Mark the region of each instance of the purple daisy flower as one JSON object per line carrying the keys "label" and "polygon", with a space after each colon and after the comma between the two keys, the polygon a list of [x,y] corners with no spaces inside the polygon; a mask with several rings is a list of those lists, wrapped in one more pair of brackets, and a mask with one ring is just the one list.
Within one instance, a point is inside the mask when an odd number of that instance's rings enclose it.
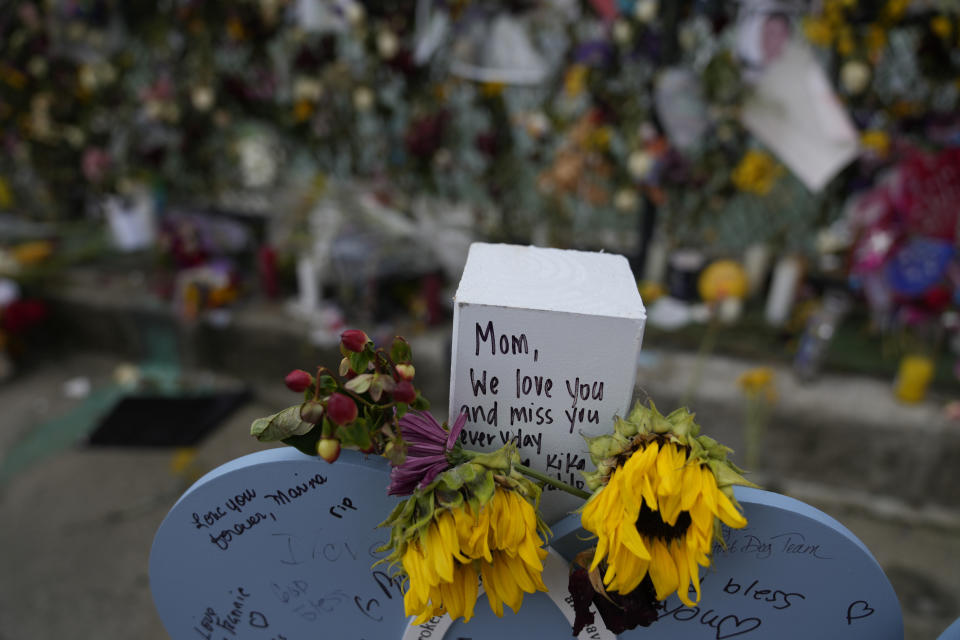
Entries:
{"label": "purple daisy flower", "polygon": [[437,475],[450,467],[446,454],[452,450],[466,422],[466,413],[460,413],[449,432],[429,413],[412,411],[405,414],[399,421],[402,437],[408,444],[406,460],[400,465],[392,468],[388,495],[410,495],[417,488],[430,484]]}

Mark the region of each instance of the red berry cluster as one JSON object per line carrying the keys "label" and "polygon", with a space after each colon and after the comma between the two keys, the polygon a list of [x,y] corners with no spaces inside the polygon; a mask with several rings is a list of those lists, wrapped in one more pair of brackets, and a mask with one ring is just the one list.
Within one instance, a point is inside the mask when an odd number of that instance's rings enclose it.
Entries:
{"label": "red berry cluster", "polygon": [[292,391],[304,394],[304,403],[254,423],[253,434],[261,440],[281,440],[306,452],[315,453],[331,463],[338,459],[342,445],[368,453],[378,452],[389,456],[393,447],[401,451],[398,420],[409,408],[426,409],[428,405],[413,384],[415,372],[408,343],[402,338],[395,338],[389,351],[378,349],[371,338],[361,330],[351,329],[341,333],[340,350],[343,358],[336,373],[320,366],[315,376],[302,369],[292,370],[285,378],[285,384]]}

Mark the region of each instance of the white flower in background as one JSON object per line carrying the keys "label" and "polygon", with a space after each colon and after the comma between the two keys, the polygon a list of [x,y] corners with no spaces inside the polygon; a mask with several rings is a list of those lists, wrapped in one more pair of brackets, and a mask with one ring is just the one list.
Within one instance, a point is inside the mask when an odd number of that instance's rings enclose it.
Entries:
{"label": "white flower in background", "polygon": [[640,202],[635,189],[631,188],[622,188],[616,192],[614,199],[614,205],[617,210],[624,213],[628,213],[635,210]]}
{"label": "white flower in background", "polygon": [[550,127],[550,122],[547,116],[541,111],[534,111],[526,115],[523,123],[528,134],[533,138],[538,139],[547,133]]}
{"label": "white flower in background", "polygon": [[633,29],[629,21],[621,18],[616,21],[613,26],[613,38],[619,45],[627,45],[633,40]]}
{"label": "white flower in background", "polygon": [[353,103],[356,110],[361,111],[367,111],[373,106],[375,97],[372,91],[366,87],[357,87],[353,93]]}
{"label": "white flower in background", "polygon": [[640,180],[646,178],[652,169],[654,162],[653,157],[645,151],[637,150],[630,153],[628,157],[628,173],[635,179]]}
{"label": "white flower in background", "polygon": [[637,134],[640,140],[645,143],[654,140],[658,134],[656,129],[650,121],[645,121],[639,125],[637,130]]}
{"label": "white flower in background", "polygon": [[841,83],[844,89],[849,93],[855,95],[860,93],[865,90],[869,83],[871,74],[870,67],[862,61],[856,60],[845,62],[841,69]]}
{"label": "white flower in background", "polygon": [[239,157],[243,185],[248,188],[259,188],[266,187],[274,183],[278,172],[277,160],[274,151],[269,143],[262,136],[253,135],[242,138],[236,145],[236,150]]}
{"label": "white flower in background", "polygon": [[320,82],[314,78],[303,76],[298,76],[295,80],[293,86],[293,96],[296,101],[306,100],[313,101],[319,100],[323,93],[323,88]]}
{"label": "white flower in background", "polygon": [[35,77],[41,77],[45,75],[48,69],[47,60],[43,57],[38,55],[31,58],[28,63],[28,69],[31,75]]}
{"label": "white flower in background", "polygon": [[207,85],[197,85],[191,91],[191,103],[197,111],[205,112],[213,106],[215,96],[212,88]]}
{"label": "white flower in background", "polygon": [[82,64],[78,71],[78,80],[81,87],[86,91],[91,91],[96,88],[97,82],[96,74],[93,66],[89,64]]}
{"label": "white flower in background", "polygon": [[380,56],[384,59],[389,60],[395,57],[399,49],[399,41],[395,33],[388,29],[383,29],[378,34],[376,41],[377,49]]}
{"label": "white flower in background", "polygon": [[68,125],[63,127],[62,132],[63,138],[74,148],[78,148],[83,145],[86,140],[86,136],[83,130],[76,126]]}
{"label": "white flower in background", "polygon": [[434,154],[433,161],[435,167],[441,170],[449,169],[452,166],[453,158],[452,154],[448,148],[441,148]]}
{"label": "white flower in background", "polygon": [[635,17],[642,23],[649,23],[656,19],[658,11],[658,0],[638,0],[635,5],[634,10]]}
{"label": "white flower in background", "polygon": [[349,24],[356,26],[362,22],[365,18],[365,10],[362,4],[355,2],[348,2],[343,9],[345,17]]}

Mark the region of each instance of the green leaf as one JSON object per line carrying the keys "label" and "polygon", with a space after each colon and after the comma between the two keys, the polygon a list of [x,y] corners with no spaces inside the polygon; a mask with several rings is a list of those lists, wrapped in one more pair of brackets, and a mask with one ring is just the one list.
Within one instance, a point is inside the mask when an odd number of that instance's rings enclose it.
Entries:
{"label": "green leaf", "polygon": [[486,471],[470,482],[468,486],[470,493],[478,499],[482,505],[487,504],[493,497],[496,486],[493,472]]}
{"label": "green leaf", "polygon": [[410,523],[410,528],[416,531],[426,527],[432,519],[435,508],[435,498],[433,492],[425,492],[417,496],[416,503],[416,508],[414,516],[415,519]]}
{"label": "green leaf", "polygon": [[387,526],[391,526],[399,521],[410,500],[409,498],[399,502],[384,521],[377,525],[378,528]]}
{"label": "green leaf", "polygon": [[343,446],[355,448],[361,450],[367,450],[371,448],[372,442],[368,423],[362,418],[360,418],[347,425],[341,425],[336,433]]}
{"label": "green leaf", "polygon": [[300,413],[301,405],[294,405],[268,417],[260,418],[254,421],[251,426],[251,435],[264,442],[279,441],[289,437],[302,435],[308,433],[315,425],[301,420]]}
{"label": "green leaf", "polygon": [[411,405],[412,408],[419,411],[425,411],[430,409],[430,402],[418,391],[415,399]]}
{"label": "green leaf", "polygon": [[351,369],[355,372],[359,374],[366,372],[371,359],[369,354],[365,351],[360,353],[352,352],[348,352],[347,356],[346,356],[349,361]]}
{"label": "green leaf", "polygon": [[397,336],[391,345],[390,356],[395,364],[410,362],[412,357],[410,346],[404,338]]}
{"label": "green leaf", "polygon": [[438,504],[448,509],[456,509],[461,507],[464,503],[464,499],[461,493],[462,492],[446,490],[440,487],[438,487],[435,491]]}
{"label": "green leaf", "polygon": [[328,396],[337,390],[337,382],[332,376],[324,374],[320,376],[318,383],[318,392],[320,396]]}
{"label": "green leaf", "polygon": [[308,455],[317,456],[317,443],[321,436],[321,429],[314,429],[303,435],[297,435],[281,440],[284,444],[291,446]]}

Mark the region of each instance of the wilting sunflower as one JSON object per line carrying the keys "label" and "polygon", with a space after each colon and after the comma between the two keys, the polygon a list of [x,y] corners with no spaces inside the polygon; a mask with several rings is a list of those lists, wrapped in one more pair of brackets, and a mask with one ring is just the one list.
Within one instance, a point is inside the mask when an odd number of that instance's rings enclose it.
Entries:
{"label": "wilting sunflower", "polygon": [[[601,436],[590,441],[591,454],[598,470],[588,475],[588,484],[596,491],[582,509],[582,527],[598,536],[590,571],[602,569],[603,587],[627,595],[649,577],[657,600],[663,600],[674,592],[689,607],[700,599],[699,566],[710,566],[713,541],[721,539],[720,522],[737,529],[747,525],[732,492],[732,484],[750,484],[726,458],[729,450],[706,436],[698,436],[699,429],[688,410],[680,409],[664,418],[654,407],[648,408],[638,404],[625,421],[618,418],[613,436]],[[688,591],[692,583],[697,596],[695,601],[690,598]]]}
{"label": "wilting sunflower", "polygon": [[546,530],[535,509],[541,489],[512,470],[512,465],[519,459],[515,447],[509,446],[495,453],[481,454],[440,474],[434,482],[415,491],[412,496],[400,504],[384,524],[392,526],[391,539],[383,550],[392,550],[388,560],[400,564],[406,577],[404,601],[406,615],[416,617],[414,624],[420,624],[432,617],[449,613],[452,618],[471,619],[479,592],[480,577],[492,611],[502,617],[504,603],[516,612],[521,606],[524,594],[547,590],[541,578],[546,551],[541,533]]}

